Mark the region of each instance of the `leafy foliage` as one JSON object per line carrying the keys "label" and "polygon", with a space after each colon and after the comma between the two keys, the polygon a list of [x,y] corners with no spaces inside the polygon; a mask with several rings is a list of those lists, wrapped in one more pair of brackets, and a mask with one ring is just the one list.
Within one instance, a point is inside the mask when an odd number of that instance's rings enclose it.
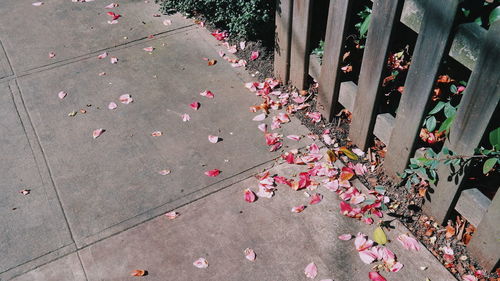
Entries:
{"label": "leafy foliage", "polygon": [[229,30],[233,38],[244,39],[258,39],[267,38],[274,34],[273,30],[274,26],[274,20],[275,2],[266,0],[155,0],[160,3],[162,12],[167,13],[171,13],[177,11],[190,16],[200,13],[204,15],[209,21],[220,28]]}
{"label": "leafy foliage", "polygon": [[367,33],[368,29],[370,23],[372,10],[369,7],[365,6],[364,9],[357,14],[361,20],[361,21],[356,24],[355,27],[358,30],[360,39],[365,38],[366,38]]}
{"label": "leafy foliage", "polygon": [[322,40],[320,40],[318,47],[313,50],[312,53],[313,54],[317,56],[320,62],[321,64],[322,62],[322,61],[324,53],[324,46],[325,42]]}

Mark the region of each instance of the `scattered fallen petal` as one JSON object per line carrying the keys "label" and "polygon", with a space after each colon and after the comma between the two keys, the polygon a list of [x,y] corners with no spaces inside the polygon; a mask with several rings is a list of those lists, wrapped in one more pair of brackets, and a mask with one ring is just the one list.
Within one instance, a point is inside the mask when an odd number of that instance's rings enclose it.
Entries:
{"label": "scattered fallen petal", "polygon": [[203,269],[208,267],[208,263],[206,259],[204,258],[201,258],[197,259],[197,260],[193,262],[193,265],[198,268]]}
{"label": "scattered fallen petal", "polygon": [[372,281],[386,281],[386,279],[377,272],[369,272],[369,279]]}
{"label": "scattered fallen petal", "polygon": [[405,249],[410,250],[418,251],[420,250],[420,246],[417,240],[416,239],[405,234],[402,234],[397,237],[397,240],[402,244]]}
{"label": "scattered fallen petal", "polygon": [[256,196],[254,192],[249,189],[245,189],[244,192],[244,197],[245,201],[246,201],[250,203],[254,202],[256,200]]}
{"label": "scattered fallen petal", "polygon": [[267,125],[264,123],[258,125],[259,130],[265,133],[266,131],[267,133]]}
{"label": "scattered fallen petal", "polygon": [[165,169],[164,170],[160,170],[158,173],[161,175],[167,175],[171,173],[171,170]]}
{"label": "scattered fallen petal", "polygon": [[97,58],[100,59],[106,58],[108,54],[106,53],[108,52],[105,52],[99,55],[98,56]]}
{"label": "scattered fallen petal", "polygon": [[107,12],[107,16],[108,15],[113,19],[111,20],[116,20],[122,16],[113,12]]}
{"label": "scattered fallen petal", "polygon": [[465,275],[463,276],[462,277],[463,281],[476,281],[478,280],[475,276],[471,275]]}
{"label": "scattered fallen petal", "polygon": [[50,52],[48,56],[50,57],[48,58],[53,58],[57,55],[53,52]]}
{"label": "scattered fallen petal", "polygon": [[107,23],[110,24],[116,24],[119,22],[116,20],[108,20]]}
{"label": "scattered fallen petal", "polygon": [[105,76],[106,74],[106,72],[101,72],[97,75],[101,76]]}
{"label": "scattered fallen petal", "polygon": [[217,169],[213,169],[213,170],[206,171],[205,174],[206,175],[210,177],[214,177],[218,176],[221,172],[221,171]]}
{"label": "scattered fallen petal", "polygon": [[128,94],[124,94],[119,97],[120,102],[124,104],[131,104],[129,103],[133,102],[133,98]]}
{"label": "scattered fallen petal", "polygon": [[171,25],[172,23],[172,21],[168,19],[165,19],[163,22],[164,25],[167,26]]}
{"label": "scattered fallen petal", "polygon": [[183,122],[191,121],[190,120],[190,115],[186,113],[182,115],[182,118]]}
{"label": "scattered fallen petal", "polygon": [[30,193],[30,189],[23,189],[19,191],[20,193],[24,195],[28,195]]}
{"label": "scattered fallen petal", "polygon": [[294,135],[288,135],[287,138],[295,141],[299,141],[301,137],[302,136]]}
{"label": "scattered fallen petal", "polygon": [[64,99],[67,95],[67,93],[63,91],[60,91],[58,94],[59,99]]}
{"label": "scattered fallen petal", "polygon": [[244,50],[246,46],[246,42],[245,41],[241,41],[239,44],[241,50]]}
{"label": "scattered fallen petal", "polygon": [[315,279],[314,278],[316,277],[317,273],[317,268],[315,264],[313,263],[311,263],[307,265],[304,271],[305,274],[307,278]]}
{"label": "scattered fallen petal", "polygon": [[101,128],[94,130],[92,135],[94,139],[98,138],[105,130]]}
{"label": "scattered fallen petal", "polygon": [[111,9],[119,6],[120,5],[116,3],[112,3],[104,7],[107,9]]}
{"label": "scattered fallen petal", "polygon": [[352,235],[350,234],[343,234],[338,237],[340,240],[347,241],[351,239],[352,239]]}
{"label": "scattered fallen petal", "polygon": [[256,255],[253,249],[247,248],[244,251],[245,257],[250,261],[254,261],[256,259]]}
{"label": "scattered fallen petal", "polygon": [[266,118],[266,114],[265,113],[261,113],[263,114],[260,114],[256,116],[251,120],[255,121],[262,121]]}
{"label": "scattered fallen petal", "polygon": [[117,108],[117,104],[114,102],[110,102],[108,106],[108,109],[112,110]]}
{"label": "scattered fallen petal", "polygon": [[112,65],[113,64],[116,64],[118,61],[119,60],[115,57],[111,57],[110,61]]}
{"label": "scattered fallen petal", "polygon": [[257,51],[252,51],[250,58],[251,62],[252,61],[256,60],[259,56],[259,52]]}
{"label": "scattered fallen petal", "polygon": [[178,217],[179,215],[180,214],[174,211],[172,211],[165,214],[165,216],[170,220],[172,220]]}
{"label": "scattered fallen petal", "polygon": [[207,90],[200,93],[201,97],[202,96],[208,97],[206,98],[212,99],[214,98],[214,94],[211,91]]}
{"label": "scattered fallen petal", "polygon": [[293,207],[291,210],[291,212],[296,213],[300,213],[307,207],[303,205],[301,205],[299,206]]}
{"label": "scattered fallen petal", "polygon": [[135,277],[144,276],[147,274],[147,271],[145,270],[135,270],[131,272],[131,276],[137,276]]}
{"label": "scattered fallen petal", "polygon": [[37,7],[42,5],[45,3],[43,2],[36,2],[32,3],[33,6],[37,6]]}
{"label": "scattered fallen petal", "polygon": [[154,47],[151,46],[143,48],[144,51],[151,52],[154,50]]}
{"label": "scattered fallen petal", "polygon": [[209,134],[208,139],[210,142],[215,144],[216,143],[219,141],[219,137],[217,136],[210,135]]}
{"label": "scattered fallen petal", "polygon": [[208,66],[212,66],[216,64],[217,62],[217,60],[211,59],[213,60],[208,60],[207,62]]}
{"label": "scattered fallen petal", "polygon": [[162,136],[163,133],[160,131],[155,131],[150,134],[154,137]]}
{"label": "scattered fallen petal", "polygon": [[192,109],[197,110],[200,108],[200,103],[198,102],[194,102],[190,104],[189,105]]}
{"label": "scattered fallen petal", "polygon": [[311,196],[310,204],[312,205],[317,204],[322,201],[323,196],[321,194],[317,193]]}

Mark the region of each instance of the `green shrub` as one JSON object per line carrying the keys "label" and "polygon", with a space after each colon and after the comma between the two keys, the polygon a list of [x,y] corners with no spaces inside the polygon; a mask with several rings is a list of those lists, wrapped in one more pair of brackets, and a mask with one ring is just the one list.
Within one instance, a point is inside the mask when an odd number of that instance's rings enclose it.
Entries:
{"label": "green shrub", "polygon": [[237,39],[263,40],[265,41],[274,36],[274,25],[275,1],[271,0],[155,0],[160,3],[162,12],[169,13],[176,11],[189,15],[200,13],[210,22],[219,28],[226,30],[231,34],[232,38]]}

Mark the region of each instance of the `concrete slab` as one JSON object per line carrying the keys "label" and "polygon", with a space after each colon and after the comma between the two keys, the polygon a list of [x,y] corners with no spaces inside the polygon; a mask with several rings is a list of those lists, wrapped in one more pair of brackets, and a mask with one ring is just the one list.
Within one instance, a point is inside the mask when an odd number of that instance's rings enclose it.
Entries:
{"label": "concrete slab", "polygon": [[[110,64],[108,60],[99,60],[95,57],[18,78],[21,92],[44,151],[73,234],[79,247],[136,224],[183,203],[174,201],[212,185],[226,186],[250,174],[250,169],[277,157],[280,153],[269,153],[262,134],[257,128],[258,122],[252,121],[254,114],[247,109],[259,100],[242,85],[252,79],[240,71],[236,71],[223,61],[209,67],[203,57],[218,58],[216,42],[205,30],[194,30],[161,36],[153,40],[131,44],[125,47],[107,50],[119,59],[118,64]],[[283,134],[307,133],[307,128],[294,125],[284,125]],[[117,98],[123,94],[131,94],[135,101],[128,105],[120,104]],[[204,171],[216,168],[223,171],[216,179],[205,176]],[[92,140],[92,131],[99,128],[107,129],[101,137]],[[215,100],[202,97],[199,93],[208,89],[215,93]],[[216,144],[208,142],[208,135],[218,135],[224,140]],[[88,113],[68,118],[68,113],[84,108]],[[202,107],[196,112],[188,106],[195,101],[200,101]],[[106,107],[111,100],[119,104],[116,110],[110,110]],[[182,113],[191,114],[191,122],[182,122]],[[69,94],[61,101],[57,96],[58,91],[65,91]],[[171,169],[172,173],[166,176],[159,175],[158,170]],[[152,138],[151,132],[161,130],[165,135]],[[157,48],[150,54],[142,49],[148,45]],[[292,146],[300,146],[305,144],[293,142]],[[101,71],[107,72],[106,76],[98,76]]]}
{"label": "concrete slab", "polygon": [[[144,38],[151,34],[166,32],[187,26],[192,25],[192,21],[187,20],[178,15],[173,17],[153,17],[153,14],[158,14],[158,6],[152,1],[148,2],[133,0],[124,0],[118,1],[119,7],[108,9],[103,8],[110,3],[101,1],[85,2],[74,2],[66,0],[58,0],[44,1],[42,6],[36,7],[31,4],[35,1],[3,0],[0,6],[0,36],[16,74],[38,67],[64,61],[76,57],[95,52]],[[106,13],[110,11],[122,15],[117,24],[108,24],[109,17]],[[167,18],[172,18],[172,25],[166,26],[161,22]],[[47,55],[52,51],[57,55],[52,59]]]}
{"label": "concrete slab", "polygon": [[32,280],[41,281],[87,281],[86,277],[78,257],[77,253],[73,253],[56,260],[15,278],[11,281],[34,281]]}
{"label": "concrete slab", "polygon": [[[28,140],[27,133],[30,125],[22,122],[11,90],[16,91],[15,86],[3,82],[0,86],[0,153],[1,157],[0,182],[0,237],[0,279],[38,264],[32,260],[37,259],[41,262],[52,259],[75,249],[63,215],[62,210],[50,180],[42,167],[43,159],[35,158],[37,147],[32,145]],[[21,194],[19,190],[29,189],[30,193],[26,195]]]}
{"label": "concrete slab", "polygon": [[[284,280],[306,280],[303,269],[312,261],[318,266],[318,275],[315,280],[330,278],[334,280],[368,280],[368,273],[373,266],[362,263],[352,241],[340,241],[337,237],[342,234],[362,232],[371,236],[374,227],[340,215],[338,195],[320,187],[319,192],[324,195],[323,201],[316,205],[309,206],[303,213],[297,214],[290,212],[290,208],[303,204],[308,205],[309,198],[304,197],[303,191],[293,191],[287,186],[279,185],[275,196],[271,199],[262,198],[251,204],[243,201],[243,189],[248,188],[257,189],[258,180],[250,178],[221,191],[176,210],[181,215],[173,221],[161,216],[110,238],[87,247],[79,251],[88,280],[126,280],[133,269],[146,269],[150,274],[140,280],[261,280],[265,281]],[[404,265],[403,269],[396,273],[381,273],[389,280],[424,280],[427,276],[433,280],[456,280],[425,248],[418,252],[405,251],[394,238],[405,231],[404,227],[396,223],[396,229],[387,234],[392,241],[387,245]],[[272,168],[271,173],[290,177],[303,169],[285,164]],[[248,247],[254,249],[258,258],[253,262],[246,260],[242,251]],[[197,269],[191,263],[200,257],[208,259],[209,267],[205,269]],[[424,271],[420,270],[421,266],[429,267]]]}

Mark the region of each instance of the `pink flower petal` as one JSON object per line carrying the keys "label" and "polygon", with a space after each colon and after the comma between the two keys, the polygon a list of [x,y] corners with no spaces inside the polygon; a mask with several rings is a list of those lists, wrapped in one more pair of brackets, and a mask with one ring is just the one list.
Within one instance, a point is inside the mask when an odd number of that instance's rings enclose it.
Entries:
{"label": "pink flower petal", "polygon": [[116,24],[119,22],[116,20],[108,20],[107,23],[110,24]]}
{"label": "pink flower petal", "polygon": [[160,170],[158,173],[161,175],[167,175],[171,173],[171,170],[165,169],[164,170]]}
{"label": "pink flower petal", "polygon": [[154,137],[162,136],[163,133],[160,131],[155,131],[150,134]]}
{"label": "pink flower petal", "polygon": [[355,148],[351,149],[351,151],[360,157],[362,157],[366,154],[360,149],[358,148]]}
{"label": "pink flower petal", "polygon": [[372,281],[387,281],[386,279],[377,272],[369,272],[369,279]]}
{"label": "pink flower petal", "polygon": [[119,60],[115,57],[111,57],[110,61],[112,65],[113,64],[116,64],[118,61]]}
{"label": "pink flower petal", "polygon": [[301,205],[299,206],[293,207],[291,210],[291,212],[296,213],[300,213],[307,207],[303,205]]}
{"label": "pink flower petal", "polygon": [[465,275],[463,276],[462,277],[463,281],[476,281],[478,280],[475,276],[471,275]]}
{"label": "pink flower petal", "polygon": [[405,234],[403,234],[399,236],[398,235],[397,239],[403,246],[405,249],[410,250],[418,251],[420,250],[420,246],[417,240]]}
{"label": "pink flower petal", "polygon": [[311,196],[310,204],[312,205],[317,204],[322,201],[323,196],[321,194],[317,193]]}
{"label": "pink flower petal", "polygon": [[97,58],[99,59],[103,59],[107,57],[108,56],[107,52],[105,52],[99,55],[98,56]]}
{"label": "pink flower petal", "polygon": [[241,50],[244,50],[246,46],[246,42],[245,41],[241,41],[239,44]]}
{"label": "pink flower petal", "polygon": [[94,139],[98,138],[105,130],[101,128],[99,129],[94,130],[92,135]]}
{"label": "pink flower petal", "polygon": [[110,102],[108,106],[108,109],[112,110],[117,108],[117,104],[114,102]]}
{"label": "pink flower petal", "polygon": [[264,123],[262,123],[258,125],[258,129],[263,132],[266,133],[267,131],[267,125]]}
{"label": "pink flower petal", "polygon": [[259,52],[257,51],[253,51],[251,54],[250,59],[251,61],[256,60],[259,56]]}
{"label": "pink flower petal", "polygon": [[201,97],[202,96],[208,97],[206,98],[212,99],[214,98],[214,94],[211,91],[207,90],[200,93]]}
{"label": "pink flower petal", "polygon": [[164,25],[167,26],[171,25],[172,23],[172,21],[168,19],[165,19],[163,22]]}
{"label": "pink flower petal", "polygon": [[101,72],[97,75],[101,76],[105,76],[106,74],[106,72]]}
{"label": "pink flower petal", "polygon": [[174,211],[172,211],[165,214],[165,216],[170,220],[172,220],[178,217],[179,215],[180,214]]}
{"label": "pink flower petal", "polygon": [[116,3],[112,3],[104,7],[107,9],[111,9],[119,6],[120,5]]}
{"label": "pink flower petal", "polygon": [[256,255],[253,249],[247,248],[244,251],[245,257],[250,261],[254,261],[256,259]]}
{"label": "pink flower petal", "polygon": [[49,58],[53,58],[57,55],[53,52],[50,52],[49,54]]}
{"label": "pink flower petal", "polygon": [[266,114],[265,113],[261,113],[263,114],[260,114],[256,116],[251,120],[255,121],[262,121],[266,118]]}
{"label": "pink flower petal", "polygon": [[190,120],[190,115],[186,113],[182,115],[182,118],[183,122],[191,121]]}
{"label": "pink flower petal", "polygon": [[215,144],[216,143],[219,141],[219,137],[217,136],[210,135],[209,134],[208,139],[210,142]]}
{"label": "pink flower petal", "polygon": [[351,239],[352,239],[352,235],[350,234],[343,234],[338,237],[340,240],[347,241]]}
{"label": "pink flower petal", "polygon": [[317,268],[315,264],[313,263],[311,263],[307,265],[304,271],[305,274],[307,278],[309,278],[314,279],[317,275]]}
{"label": "pink flower petal", "polygon": [[221,171],[217,169],[213,169],[213,170],[206,171],[205,174],[206,175],[210,177],[214,177],[218,176],[221,172]]}
{"label": "pink flower petal", "polygon": [[26,195],[30,194],[30,191],[32,190],[28,189],[23,189],[18,192],[24,195]]}
{"label": "pink flower petal", "polygon": [[107,12],[107,15],[111,17],[113,19],[111,20],[116,20],[122,16],[113,12]]}
{"label": "pink flower petal", "polygon": [[198,268],[203,269],[208,267],[208,263],[206,259],[204,258],[201,258],[197,259],[197,260],[193,262],[193,265]]}
{"label": "pink flower petal", "polygon": [[362,250],[364,251],[360,251],[359,254],[360,259],[366,264],[370,264],[377,259],[377,255],[375,253],[370,250]]}
{"label": "pink flower petal", "polygon": [[256,200],[256,196],[254,192],[249,189],[245,189],[244,192],[244,197],[245,201],[246,201],[250,203],[254,202]]}
{"label": "pink flower petal", "polygon": [[155,49],[151,46],[143,48],[143,50],[149,52],[151,52]]}
{"label": "pink flower petal", "polygon": [[67,95],[67,93],[63,91],[60,91],[58,94],[59,99],[64,99]]}
{"label": "pink flower petal", "polygon": [[43,2],[36,2],[32,3],[33,6],[37,6],[38,7],[44,4]]}
{"label": "pink flower petal", "polygon": [[301,137],[302,136],[294,135],[288,135],[287,138],[295,141],[299,141]]}
{"label": "pink flower petal", "polygon": [[134,101],[133,100],[132,97],[128,94],[124,94],[119,97],[120,102],[124,104],[129,104]]}
{"label": "pink flower petal", "polygon": [[192,109],[197,110],[200,108],[200,103],[198,102],[194,102],[190,104],[189,105]]}

